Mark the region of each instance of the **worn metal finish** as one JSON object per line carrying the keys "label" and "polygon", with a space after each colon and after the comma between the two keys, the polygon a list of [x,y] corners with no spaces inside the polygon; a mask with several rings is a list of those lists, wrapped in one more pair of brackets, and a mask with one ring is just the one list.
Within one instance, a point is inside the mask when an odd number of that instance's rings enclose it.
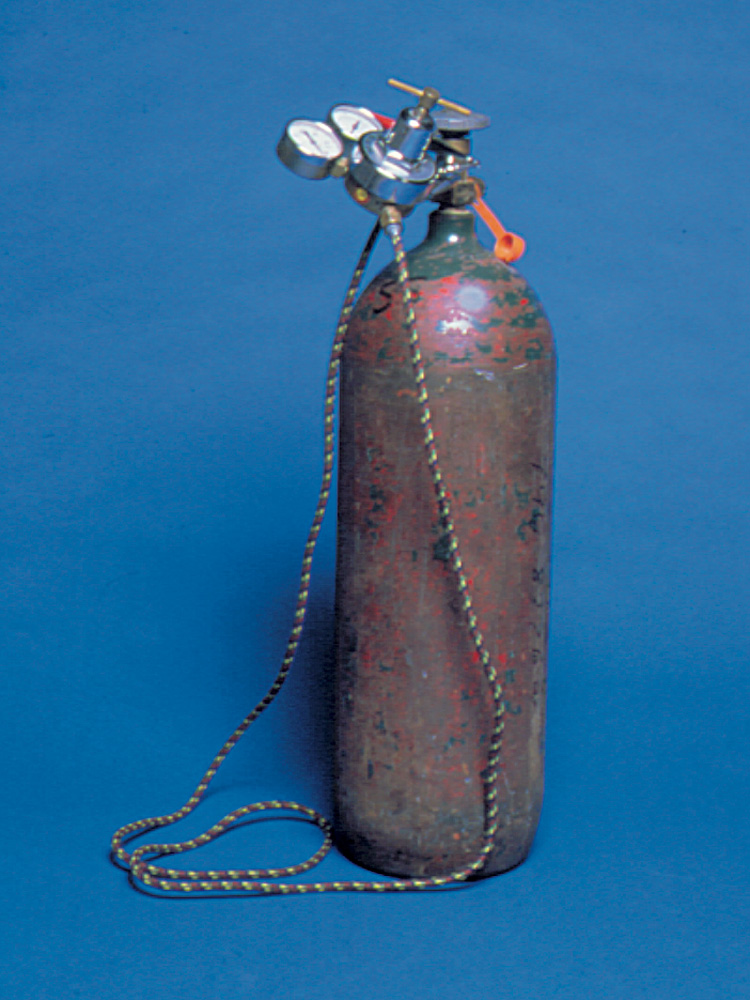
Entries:
{"label": "worn metal finish", "polygon": [[[461,609],[422,444],[423,437],[395,269],[391,264],[370,284],[355,308],[342,359],[336,618],[337,642],[335,788],[337,845],[362,866],[391,875],[448,874],[477,855],[483,826],[482,772],[492,725],[491,702]],[[521,862],[530,849],[542,803],[555,360],[551,329],[532,290],[513,268],[503,264],[477,242],[471,211],[449,208],[432,213],[427,239],[407,256],[438,450],[480,625],[488,650],[499,665],[506,694],[506,721],[499,788],[501,824],[485,874],[501,872]]]}

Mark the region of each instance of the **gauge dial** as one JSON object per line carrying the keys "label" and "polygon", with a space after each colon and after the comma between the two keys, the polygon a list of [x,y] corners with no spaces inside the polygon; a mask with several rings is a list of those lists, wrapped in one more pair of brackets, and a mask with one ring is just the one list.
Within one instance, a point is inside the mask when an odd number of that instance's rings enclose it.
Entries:
{"label": "gauge dial", "polygon": [[322,179],[327,177],[335,160],[344,153],[343,141],[327,123],[304,119],[294,119],[288,123],[277,148],[277,152],[282,162],[295,173],[309,179]]}
{"label": "gauge dial", "polygon": [[346,140],[357,142],[367,133],[375,131],[382,131],[382,126],[373,113],[365,108],[347,104],[341,104],[332,108],[328,116],[328,121],[340,134]]}

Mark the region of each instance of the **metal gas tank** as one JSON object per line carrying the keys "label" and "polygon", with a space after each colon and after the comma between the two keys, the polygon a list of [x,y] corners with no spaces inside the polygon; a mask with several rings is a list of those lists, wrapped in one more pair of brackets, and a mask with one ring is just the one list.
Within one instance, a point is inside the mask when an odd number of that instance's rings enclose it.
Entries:
{"label": "metal gas tank", "polygon": [[[395,264],[377,275],[355,306],[342,357],[336,601],[335,825],[338,847],[357,864],[381,873],[408,876],[446,874],[473,860],[480,848],[483,825],[483,772],[492,728],[492,700],[469,635],[436,506],[435,491],[426,460],[418,402]],[[473,213],[465,209],[442,208],[431,214],[427,239],[407,257],[438,453],[479,624],[505,689],[505,725],[499,783],[500,828],[484,876],[518,865],[529,852],[542,804],[554,414],[555,358],[551,328],[534,293],[515,269],[496,259],[476,238]]]}

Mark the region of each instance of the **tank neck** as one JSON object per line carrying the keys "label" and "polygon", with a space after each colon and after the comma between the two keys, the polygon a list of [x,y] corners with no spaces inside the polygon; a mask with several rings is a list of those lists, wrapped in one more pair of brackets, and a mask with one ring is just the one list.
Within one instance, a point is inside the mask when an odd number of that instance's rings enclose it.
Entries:
{"label": "tank neck", "polygon": [[441,207],[430,214],[428,230],[426,238],[427,242],[453,243],[466,242],[472,244],[478,243],[476,233],[474,213],[470,209],[446,207]]}

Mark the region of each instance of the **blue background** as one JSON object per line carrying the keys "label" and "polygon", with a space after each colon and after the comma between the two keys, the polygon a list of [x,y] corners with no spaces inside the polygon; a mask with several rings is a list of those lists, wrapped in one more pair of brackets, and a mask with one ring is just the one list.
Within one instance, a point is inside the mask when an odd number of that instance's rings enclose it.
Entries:
{"label": "blue background", "polygon": [[[15,998],[363,998],[736,998],[748,996],[748,466],[747,151],[750,18],[745,3],[550,2],[445,4],[250,2],[6,2],[0,14],[2,229],[2,684],[2,995]],[[159,900],[136,893],[107,859],[108,837],[123,822],[181,806],[223,739],[262,694],[276,672],[291,616],[302,548],[318,488],[322,386],[330,340],[346,282],[372,221],[333,181],[309,185],[285,171],[273,153],[282,127],[294,115],[322,117],[334,102],[355,101],[392,115],[406,102],[384,84],[389,75],[426,85],[492,116],[493,127],[475,141],[492,206],[530,246],[520,267],[547,305],[560,350],[557,482],[546,803],[534,851],[518,870],[459,892],[401,896],[344,895],[279,899]],[[227,765],[209,799],[179,832],[187,837],[245,801],[284,796],[328,809],[325,679],[330,668],[334,543],[333,522],[324,529],[316,564],[309,629],[290,685]],[[291,864],[318,845],[315,830],[297,822],[249,826],[202,853],[207,865]],[[315,878],[354,878],[357,868],[332,854]],[[410,245],[424,234],[426,211],[407,222]]]}

